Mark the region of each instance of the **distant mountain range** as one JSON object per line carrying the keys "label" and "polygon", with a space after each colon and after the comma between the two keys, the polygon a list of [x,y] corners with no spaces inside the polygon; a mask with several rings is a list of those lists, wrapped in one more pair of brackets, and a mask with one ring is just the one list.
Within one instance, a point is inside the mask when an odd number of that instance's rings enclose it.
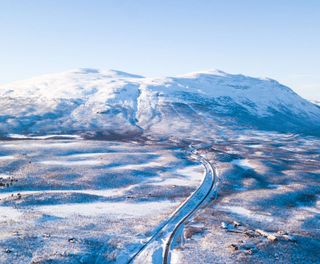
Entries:
{"label": "distant mountain range", "polygon": [[302,98],[289,88],[271,79],[262,79],[239,75],[230,74],[216,70],[197,72],[175,77],[155,78],[150,78],[113,70],[77,69],[61,73],[45,75],[0,86],[0,135],[4,137],[14,134],[29,135],[72,134],[93,137],[118,138],[140,135],[151,135],[159,137],[202,138],[228,134],[229,131],[239,131],[247,129],[293,133],[302,133],[310,135],[320,136],[320,107]]}

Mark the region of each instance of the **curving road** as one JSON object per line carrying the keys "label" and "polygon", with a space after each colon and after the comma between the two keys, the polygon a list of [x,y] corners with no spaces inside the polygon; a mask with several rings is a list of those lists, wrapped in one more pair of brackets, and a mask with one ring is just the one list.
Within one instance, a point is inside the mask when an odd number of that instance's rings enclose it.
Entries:
{"label": "curving road", "polygon": [[179,234],[182,232],[184,223],[204,204],[215,194],[217,187],[218,180],[216,172],[212,165],[202,156],[193,154],[197,160],[201,162],[205,168],[206,171],[205,176],[201,184],[198,188],[171,216],[158,230],[139,250],[139,251],[132,256],[128,263],[152,263],[156,264],[161,263],[166,264],[170,263],[171,255],[171,251],[174,247]]}

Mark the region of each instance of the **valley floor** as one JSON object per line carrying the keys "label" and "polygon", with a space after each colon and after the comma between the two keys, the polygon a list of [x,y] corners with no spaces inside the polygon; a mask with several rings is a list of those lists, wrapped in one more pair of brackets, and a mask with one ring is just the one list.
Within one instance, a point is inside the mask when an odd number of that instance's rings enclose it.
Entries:
{"label": "valley floor", "polygon": [[184,234],[186,239],[184,245],[175,250],[172,257],[173,263],[320,263],[320,139],[309,137],[290,136],[278,134],[262,135],[243,137],[228,141],[215,143],[198,150],[217,167],[220,174],[221,183],[217,199],[211,202],[209,206],[200,210],[186,226]]}
{"label": "valley floor", "polygon": [[[126,142],[85,140],[9,140],[0,142],[0,263],[125,263],[142,247],[173,213],[200,185],[204,175],[204,168],[199,161],[191,159],[185,150],[190,150],[190,143],[155,144],[150,141]],[[195,140],[191,145],[197,154],[202,156],[216,168],[219,176],[218,195],[201,208],[187,221],[171,255],[171,263],[320,263],[320,140],[312,137],[266,133],[242,135],[204,143]]]}
{"label": "valley floor", "polygon": [[162,223],[201,182],[204,171],[201,164],[187,159],[182,151],[176,148],[135,143],[76,140],[16,140],[16,141],[0,141],[0,263],[126,263],[132,254],[137,251]]}

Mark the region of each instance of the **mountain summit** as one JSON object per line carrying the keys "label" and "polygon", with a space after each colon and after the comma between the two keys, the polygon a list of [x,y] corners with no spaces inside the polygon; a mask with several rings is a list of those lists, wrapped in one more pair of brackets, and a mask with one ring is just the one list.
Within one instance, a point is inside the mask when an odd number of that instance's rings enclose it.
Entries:
{"label": "mountain summit", "polygon": [[35,135],[62,134],[74,134],[105,137],[125,137],[139,135],[154,135],[162,137],[174,136],[179,137],[212,137],[232,131],[244,129],[253,129],[294,133],[302,133],[320,136],[320,108],[296,94],[289,88],[272,79],[261,79],[240,75],[229,74],[218,70],[201,71],[175,77],[155,78],[149,78],[114,70],[103,70],[82,68],[61,73],[45,75],[26,80],[0,86],[0,135],[4,137],[12,134]]}

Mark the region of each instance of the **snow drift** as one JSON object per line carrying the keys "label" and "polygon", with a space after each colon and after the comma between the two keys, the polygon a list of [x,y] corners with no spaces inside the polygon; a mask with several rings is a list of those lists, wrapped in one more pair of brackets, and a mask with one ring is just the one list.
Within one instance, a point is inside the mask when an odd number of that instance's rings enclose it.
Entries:
{"label": "snow drift", "polygon": [[213,137],[217,135],[225,135],[234,130],[249,129],[269,130],[294,133],[302,133],[320,136],[320,108],[314,104],[300,97],[289,88],[272,79],[261,79],[215,71],[197,72],[175,77],[159,78],[146,78],[141,76],[113,70],[77,69],[61,73],[46,75],[26,80],[0,86],[0,136],[6,137],[12,134],[29,135],[72,134],[95,137],[115,138],[142,135],[151,135],[163,137],[173,136],[180,137]]}

